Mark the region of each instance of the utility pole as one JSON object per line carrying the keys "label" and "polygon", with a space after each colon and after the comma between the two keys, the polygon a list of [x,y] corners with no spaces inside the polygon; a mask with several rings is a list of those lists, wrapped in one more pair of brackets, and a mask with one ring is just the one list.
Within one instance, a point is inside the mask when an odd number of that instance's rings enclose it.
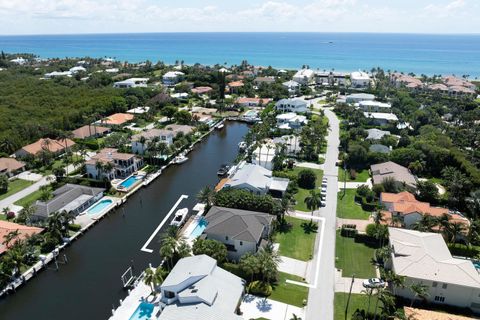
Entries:
{"label": "utility pole", "polygon": [[345,311],[345,320],[347,320],[348,311],[350,299],[353,286],[355,278],[355,274],[353,274],[352,277],[351,283],[349,291],[349,293],[346,306]]}

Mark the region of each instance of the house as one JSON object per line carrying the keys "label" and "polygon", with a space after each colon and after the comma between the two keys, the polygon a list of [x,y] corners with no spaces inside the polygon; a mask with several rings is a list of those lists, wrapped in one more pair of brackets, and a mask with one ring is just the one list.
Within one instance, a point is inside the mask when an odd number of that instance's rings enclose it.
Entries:
{"label": "house", "polygon": [[430,320],[434,319],[435,320],[473,320],[472,317],[463,316],[455,314],[448,313],[444,310],[440,311],[436,311],[423,309],[414,308],[405,306],[403,308],[406,319],[413,320]]}
{"label": "house", "polygon": [[15,241],[28,239],[27,238],[40,233],[45,229],[37,227],[23,225],[7,221],[0,221],[0,255],[6,252],[8,249],[4,242],[7,235],[12,232],[18,232],[18,235],[12,242],[9,246],[12,245]]}
{"label": "house", "polygon": [[243,320],[242,316],[238,315],[240,306],[244,292],[244,280],[237,276],[217,266],[217,261],[206,255],[200,255],[187,257],[180,259],[160,286],[161,296],[162,301],[165,305],[157,319],[160,320],[193,320],[204,319]]}
{"label": "house", "polygon": [[390,113],[391,108],[391,104],[377,101],[360,101],[358,104],[358,108],[363,111],[365,112],[376,113]]}
{"label": "house", "polygon": [[243,81],[232,81],[234,82],[229,82],[227,86],[228,89],[231,94],[236,94],[240,91],[238,90],[244,86],[244,85]]}
{"label": "house", "polygon": [[287,113],[281,114],[276,116],[277,126],[279,129],[284,130],[298,129],[302,127],[304,125],[308,123],[308,121],[306,117],[302,115],[297,115],[296,113],[290,112],[292,113]]}
{"label": "house", "polygon": [[351,83],[351,87],[356,88],[363,89],[368,88],[371,84],[372,80],[369,75],[365,72],[360,71],[356,71],[351,73],[350,76]]}
{"label": "house", "polygon": [[213,206],[204,217],[208,223],[203,233],[205,238],[215,240],[226,245],[228,253],[228,258],[237,261],[247,253],[255,254],[261,247],[268,243],[268,238],[272,230],[272,223],[274,219],[273,215],[266,213],[235,209]]}
{"label": "house", "polygon": [[431,91],[435,91],[444,94],[448,94],[449,89],[448,88],[446,85],[439,83],[434,83],[436,84],[432,84],[428,85],[427,89]]}
{"label": "house", "polygon": [[113,86],[115,88],[130,88],[143,87],[147,87],[147,83],[149,79],[150,78],[131,78],[121,81],[115,82]]}
{"label": "house", "polygon": [[[104,178],[110,180],[124,178],[139,170],[143,165],[143,160],[133,154],[127,153],[121,153],[116,150],[118,149],[110,148],[105,148],[100,151],[85,163],[86,172],[88,177],[99,180],[104,179]],[[103,168],[99,168],[98,164],[101,164]]]}
{"label": "house", "polygon": [[405,191],[397,194],[382,192],[380,195],[380,204],[384,207],[387,212],[383,212],[385,220],[392,222],[393,217],[397,217],[399,221],[405,228],[410,229],[414,226],[416,222],[420,221],[424,215],[429,215],[433,217],[439,218],[445,215],[448,217],[451,223],[460,223],[469,226],[470,224],[469,220],[458,214],[454,213],[450,213],[449,208],[433,207],[428,203],[418,201],[412,193]]}
{"label": "house", "polygon": [[405,87],[405,88],[413,90],[421,90],[424,86],[423,82],[419,79],[414,77],[414,76],[407,75],[400,73],[394,73],[390,75],[390,83],[396,87],[397,88]]}
{"label": "house", "polygon": [[309,107],[308,109],[308,104],[306,101],[299,99],[280,99],[275,105],[276,110],[279,112],[284,113],[288,112],[301,113],[306,113],[310,112]]}
{"label": "house", "polygon": [[266,77],[256,77],[254,80],[254,84],[258,86],[260,86],[262,84],[274,84],[276,82],[276,78],[272,76],[268,76]]}
{"label": "house", "polygon": [[391,134],[389,131],[380,130],[375,128],[371,129],[366,130],[368,134],[367,138],[365,139],[370,140],[380,140],[385,136],[387,136]]}
{"label": "house", "polygon": [[206,94],[212,91],[213,89],[211,87],[205,86],[202,86],[198,87],[191,89],[191,92],[194,94],[203,95],[201,94]]}
{"label": "house", "polygon": [[346,103],[354,104],[363,101],[372,101],[376,98],[375,97],[373,94],[361,93],[357,93],[355,94],[351,94],[346,96]]}
{"label": "house", "polygon": [[291,80],[290,81],[284,82],[283,81],[282,86],[288,90],[289,97],[290,96],[294,96],[299,94],[300,92],[300,85],[298,82]]}
{"label": "house", "polygon": [[399,183],[404,184],[409,187],[414,188],[416,187],[416,178],[411,173],[409,169],[390,161],[379,164],[371,165],[372,180],[374,185],[380,184],[387,178],[392,178]]}
{"label": "house", "polygon": [[70,71],[55,71],[48,73],[44,74],[44,78],[48,79],[58,77],[72,77],[72,72]]}
{"label": "house", "polygon": [[328,86],[345,86],[346,82],[347,75],[345,73],[337,72],[327,72],[323,71],[325,72],[316,72],[315,75],[316,83],[317,85]]}
{"label": "house", "polygon": [[144,154],[148,148],[148,144],[155,139],[158,139],[158,142],[164,143],[168,146],[173,144],[173,140],[175,136],[174,132],[169,130],[159,129],[152,129],[136,134],[131,137],[132,147],[132,151],[136,154]]}
{"label": "house", "polygon": [[60,140],[56,140],[47,138],[43,138],[36,141],[36,142],[23,147],[15,152],[15,156],[18,158],[21,158],[29,156],[34,156],[38,155],[41,151],[48,151],[54,154],[60,154],[64,152],[69,149],[76,144],[73,141],[69,139]]}
{"label": "house", "polygon": [[85,72],[87,71],[86,68],[85,68],[81,66],[76,66],[71,68],[70,67],[69,71],[71,74],[75,74],[81,72]]}
{"label": "house", "polygon": [[7,158],[4,157],[0,158],[0,175],[6,175],[7,177],[11,177],[15,175],[20,172],[24,171],[26,166],[24,162],[19,161],[14,158]]}
{"label": "house", "polygon": [[240,97],[242,98],[238,98],[235,102],[238,106],[247,107],[260,107],[265,106],[273,100],[269,98],[254,98]]}
{"label": "house", "polygon": [[165,130],[168,130],[173,132],[175,136],[175,137],[179,134],[187,135],[193,133],[194,129],[194,127],[192,126],[186,125],[170,124],[165,127]]}
{"label": "house", "polygon": [[286,191],[288,186],[289,180],[283,178],[273,177],[271,171],[259,165],[253,164],[241,163],[238,168],[231,178],[228,179],[224,185],[225,188],[241,189],[246,190],[258,195],[264,195],[268,193],[276,197],[282,197]]}
{"label": "house", "polygon": [[275,156],[277,147],[276,146],[276,145],[270,142],[266,142],[268,143],[263,143],[253,151],[252,157],[252,163],[263,167],[269,170],[273,170],[273,165],[272,161]]}
{"label": "house", "polygon": [[88,138],[93,137],[95,138],[100,137],[111,132],[110,128],[92,125],[86,125],[72,131],[73,137],[77,139],[84,139]]}
{"label": "house", "polygon": [[379,153],[388,154],[391,152],[391,148],[387,146],[380,144],[373,144],[369,146],[369,150],[370,152]]}
{"label": "house", "polygon": [[18,57],[9,61],[11,62],[18,65],[23,65],[27,63],[27,60],[22,57]]}
{"label": "house", "polygon": [[371,112],[364,112],[364,117],[368,119],[370,123],[377,125],[381,125],[379,126],[390,124],[388,123],[398,122],[398,118],[395,114],[391,113]]}
{"label": "house", "polygon": [[389,227],[389,245],[391,249],[391,258],[387,264],[387,268],[391,269],[396,274],[405,278],[404,285],[395,287],[394,291],[396,295],[411,300],[416,299],[415,294],[411,289],[412,284],[423,284],[427,289],[426,302],[434,304],[451,306],[470,309],[474,312],[480,312],[480,274],[471,260],[454,258],[451,254],[441,234],[435,233],[427,233],[411,230],[393,228]]}
{"label": "house", "polygon": [[183,72],[177,71],[169,71],[163,75],[162,80],[163,84],[167,86],[173,86],[178,83],[182,81],[185,75]]}
{"label": "house", "polygon": [[272,139],[273,144],[277,145],[281,145],[285,146],[286,152],[287,154],[295,156],[296,155],[301,152],[300,139],[298,136],[294,135],[283,135],[285,136],[277,137]]}
{"label": "house", "polygon": [[101,120],[100,121],[101,124],[110,126],[121,125],[133,120],[134,119],[134,115],[133,114],[123,113],[116,113],[114,114],[109,116]]}
{"label": "house", "polygon": [[127,113],[132,114],[144,114],[149,112],[150,108],[151,107],[145,106],[141,107],[137,107],[127,110],[126,114]]}
{"label": "house", "polygon": [[53,192],[53,198],[45,202],[37,200],[34,205],[35,209],[34,217],[38,219],[47,219],[52,214],[56,212],[61,212],[65,211],[75,216],[81,213],[103,197],[103,193],[106,189],[98,188],[93,188],[81,185],[70,184],[66,184]]}
{"label": "house", "polygon": [[315,73],[313,70],[309,69],[300,69],[302,70],[298,70],[293,77],[292,80],[300,84],[301,85],[308,85],[312,83],[314,79]]}

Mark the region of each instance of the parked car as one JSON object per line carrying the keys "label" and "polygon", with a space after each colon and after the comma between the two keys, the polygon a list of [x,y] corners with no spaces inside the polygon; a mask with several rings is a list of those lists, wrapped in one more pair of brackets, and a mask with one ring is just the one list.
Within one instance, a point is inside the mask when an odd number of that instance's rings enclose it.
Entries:
{"label": "parked car", "polygon": [[377,278],[371,278],[363,281],[363,286],[366,288],[381,288],[385,286],[385,282],[381,279]]}
{"label": "parked car", "polygon": [[326,187],[322,186],[321,191],[321,192],[326,193],[327,189]]}

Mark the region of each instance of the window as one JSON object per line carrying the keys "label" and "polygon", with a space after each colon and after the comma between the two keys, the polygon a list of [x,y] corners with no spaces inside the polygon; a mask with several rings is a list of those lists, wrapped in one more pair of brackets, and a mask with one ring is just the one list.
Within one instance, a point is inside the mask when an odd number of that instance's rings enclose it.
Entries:
{"label": "window", "polygon": [[442,289],[446,289],[448,284],[445,283],[442,285]]}
{"label": "window", "polygon": [[432,287],[437,287],[438,282],[437,284],[437,282],[433,282],[432,285]]}
{"label": "window", "polygon": [[445,300],[445,297],[441,296],[435,296],[434,300],[437,302],[442,302],[442,304]]}
{"label": "window", "polygon": [[226,235],[225,240],[227,240],[228,242],[229,239],[228,235],[227,237]]}
{"label": "window", "polygon": [[240,245],[242,246],[243,245],[243,241],[240,241]]}

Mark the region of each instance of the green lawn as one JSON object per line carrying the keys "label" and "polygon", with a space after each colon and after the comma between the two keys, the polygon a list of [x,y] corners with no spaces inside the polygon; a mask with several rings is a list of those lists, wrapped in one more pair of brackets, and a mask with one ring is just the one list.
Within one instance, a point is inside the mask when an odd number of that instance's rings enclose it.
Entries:
{"label": "green lawn", "polygon": [[316,181],[316,185],[317,187],[321,186],[323,175],[323,170],[319,169],[313,169],[302,167],[295,167],[287,172],[292,173],[298,175],[299,172],[305,169],[311,170],[314,172],[315,172],[317,178]]}
{"label": "green lawn", "polygon": [[288,223],[292,225],[292,228],[286,231],[278,230],[275,235],[275,242],[279,243],[280,245],[279,251],[280,255],[289,257],[300,260],[307,261],[311,259],[313,254],[316,232],[314,229],[313,231],[303,227],[310,223],[308,221],[290,217],[285,217]]}
{"label": "green lawn", "polygon": [[272,293],[269,297],[270,299],[285,303],[299,307],[303,307],[303,300],[306,300],[308,297],[308,288],[303,286],[292,284],[286,283],[287,278],[288,279],[300,282],[304,282],[303,279],[297,276],[288,274],[287,273],[279,272],[278,284],[274,285]]}
{"label": "green lawn", "polygon": [[6,193],[0,194],[0,200],[4,199],[26,188],[34,183],[35,182],[20,179],[16,179],[12,181],[9,181],[8,187],[8,191]]}
{"label": "green lawn", "polygon": [[0,221],[6,221],[7,220],[7,216],[4,214],[0,214]]}
{"label": "green lawn", "polygon": [[[350,175],[350,172],[347,168],[347,182],[365,182],[370,178],[369,171],[366,169],[359,171],[357,171],[357,175],[356,179],[352,179]],[[338,181],[340,182],[344,182],[345,180],[345,171],[343,168],[339,168],[338,177]]]}
{"label": "green lawn", "polygon": [[342,269],[342,273],[343,277],[351,277],[354,273],[357,278],[371,278],[376,276],[374,267],[371,263],[371,260],[374,256],[374,249],[362,243],[356,243],[353,238],[349,238],[340,236],[340,232],[338,229],[336,236],[336,262],[335,264],[337,269]]}
{"label": "green lawn", "polygon": [[[297,193],[294,196],[294,197],[296,201],[295,210],[297,210],[306,212],[310,212],[310,211],[306,206],[304,202],[305,198],[309,195],[310,190],[299,188]],[[323,175],[323,171],[319,169],[312,169],[301,167],[295,167],[287,172],[296,174],[297,176],[300,171],[307,169],[314,171],[316,175],[316,186],[317,188],[321,186]]]}
{"label": "green lawn", "polygon": [[[345,310],[348,298],[348,293],[336,292],[334,298],[334,320],[345,320]],[[367,310],[368,306],[368,295],[358,294],[351,294],[350,299],[347,319],[350,319],[352,315],[357,309],[361,310],[363,309]],[[370,312],[374,312],[376,300],[374,296],[370,300]],[[378,309],[380,309],[381,302],[379,302]]]}
{"label": "green lawn", "polygon": [[338,200],[337,207],[337,217],[342,218],[355,219],[368,220],[370,213],[362,209],[361,205],[357,204],[354,200],[355,199],[356,189],[346,189],[345,196],[342,189],[337,195]]}
{"label": "green lawn", "polygon": [[[16,205],[18,205],[24,207],[29,204],[33,204],[40,198],[42,194],[42,190],[38,189],[40,190],[38,190],[15,202],[13,203]],[[51,186],[48,186],[49,190],[52,191]]]}

